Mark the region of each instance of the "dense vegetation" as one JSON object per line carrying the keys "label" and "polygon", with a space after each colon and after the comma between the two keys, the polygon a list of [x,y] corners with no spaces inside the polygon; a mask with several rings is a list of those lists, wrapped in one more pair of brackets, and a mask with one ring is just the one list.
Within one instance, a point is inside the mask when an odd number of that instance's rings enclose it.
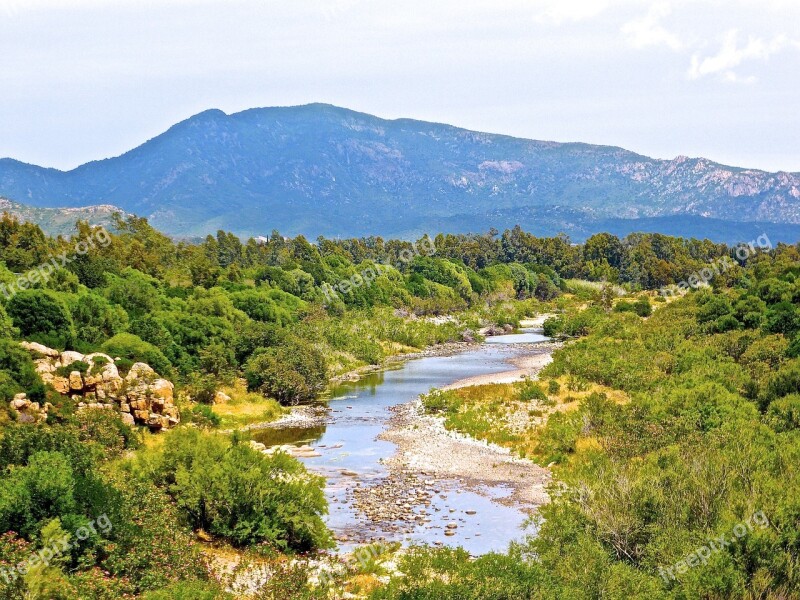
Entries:
{"label": "dense vegetation", "polygon": [[[530,431],[527,439],[494,439],[518,450],[533,449],[532,455],[545,464],[556,461],[551,503],[542,509],[538,534],[503,556],[489,555],[475,561],[448,550],[417,550],[404,559],[403,576],[373,596],[379,598],[800,598],[798,531],[800,527],[800,468],[800,361],[798,351],[800,285],[797,247],[784,247],[755,257],[729,287],[718,285],[666,304],[658,302],[652,317],[643,318],[628,310],[604,310],[601,293],[588,305],[578,305],[548,323],[549,332],[582,336],[559,352],[541,376],[543,396],[563,402],[568,409],[554,414],[543,427]],[[452,425],[468,429],[480,407],[468,393],[437,393],[425,399],[430,410],[444,412]],[[518,390],[493,393],[493,398],[520,398]]]}
{"label": "dense vegetation", "polygon": [[[584,337],[559,353],[547,376],[566,387],[584,382],[624,391],[631,402],[619,405],[598,394],[575,411],[550,420],[534,444],[538,458],[559,461],[560,487],[537,539],[505,556],[493,555],[472,563],[461,553],[411,553],[403,569],[408,576],[379,592],[390,597],[471,597],[491,598],[593,594],[732,595],[794,589],[796,510],[792,502],[800,372],[798,255],[794,246],[765,252],[715,278],[711,288],[665,305],[640,299],[618,301],[616,295],[676,283],[714,259],[735,256],[735,248],[656,235],[595,236],[580,246],[563,237],[537,238],[519,230],[403,241],[374,238],[309,242],[301,237],[243,241],[223,231],[198,243],[174,242],[137,217],[117,221],[114,235],[79,222],[74,238],[48,238],[35,226],[4,217],[0,227],[0,417],[0,568],[0,595],[10,598],[222,597],[201,537],[261,557],[305,553],[331,546],[321,481],[290,456],[257,453],[241,435],[213,432],[222,422],[235,427],[242,416],[210,407],[217,389],[237,390],[257,418],[275,418],[285,405],[317,399],[332,377],[410,349],[476,337],[479,326],[512,323],[546,305],[563,313],[547,325],[550,333]],[[158,437],[128,426],[110,412],[76,408],[76,401],[43,384],[20,340],[36,341],[60,350],[109,353],[122,370],[141,360],[175,382],[184,425]],[[723,532],[758,509],[770,517],[771,528],[755,532],[692,576],[663,586],[655,569],[672,563],[712,532]],[[52,405],[45,423],[18,423],[9,402],[22,391],[31,400]],[[69,549],[25,572],[7,570],[67,537]],[[552,388],[526,387],[517,396],[527,403],[543,399]],[[426,581],[429,563],[455,572],[451,580]],[[308,588],[303,573],[287,566],[286,587]],[[103,516],[112,525],[75,535]],[[495,581],[511,595],[489,595]],[[74,363],[68,369],[85,371],[93,365]],[[483,586],[468,585],[493,573]]]}

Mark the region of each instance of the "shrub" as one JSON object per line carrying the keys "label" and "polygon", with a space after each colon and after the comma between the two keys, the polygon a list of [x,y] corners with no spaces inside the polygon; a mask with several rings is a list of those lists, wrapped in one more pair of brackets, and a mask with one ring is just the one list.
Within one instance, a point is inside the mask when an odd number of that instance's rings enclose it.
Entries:
{"label": "shrub", "polygon": [[202,528],[212,534],[221,536],[239,546],[267,543],[283,551],[304,551],[332,546],[332,539],[321,517],[328,508],[323,492],[324,478],[309,474],[299,461],[283,453],[265,455],[234,439],[189,428],[181,428],[170,433],[152,463],[143,465],[159,485],[165,485],[193,527]]}
{"label": "shrub", "polygon": [[539,384],[532,381],[527,381],[522,387],[519,392],[518,397],[520,401],[527,402],[534,400],[542,402],[546,402],[548,399],[547,395]]}
{"label": "shrub", "polygon": [[269,348],[258,351],[249,359],[245,366],[245,377],[250,391],[257,391],[275,398],[283,404],[292,405],[300,402],[314,399],[324,389],[327,382],[327,365],[324,355],[315,347],[304,340],[292,339],[278,348]]}
{"label": "shrub", "polygon": [[119,357],[131,360],[135,362],[142,362],[146,363],[162,376],[169,376],[172,372],[172,366],[168,360],[159,349],[135,335],[128,333],[120,333],[105,342],[102,346],[104,352],[114,357]]}
{"label": "shrub", "polygon": [[560,393],[561,386],[557,380],[551,379],[548,383],[548,394],[552,395],[556,395]]}
{"label": "shrub", "polygon": [[220,416],[213,412],[212,407],[206,404],[197,404],[191,408],[188,415],[189,417],[188,421],[202,428],[214,428],[219,427],[221,420]]}
{"label": "shrub", "polygon": [[86,375],[91,365],[83,361],[74,361],[68,365],[56,368],[56,374],[62,377],[68,377],[72,371],[78,371],[82,375]]}
{"label": "shrub", "polygon": [[7,306],[7,312],[23,337],[55,345],[62,349],[71,346],[75,340],[75,333],[72,318],[67,307],[58,294],[48,290],[35,289],[21,291],[12,297]]}

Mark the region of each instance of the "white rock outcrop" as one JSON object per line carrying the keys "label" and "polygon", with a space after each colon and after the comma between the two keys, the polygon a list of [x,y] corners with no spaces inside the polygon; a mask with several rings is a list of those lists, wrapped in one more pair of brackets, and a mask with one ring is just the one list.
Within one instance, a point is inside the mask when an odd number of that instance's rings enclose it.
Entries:
{"label": "white rock outcrop", "polygon": [[[49,384],[62,395],[69,396],[78,401],[78,409],[99,408],[119,411],[122,420],[130,425],[141,424],[157,430],[173,427],[180,422],[179,412],[174,402],[174,384],[160,376],[146,363],[135,363],[123,379],[114,360],[106,354],[96,353],[85,355],[72,351],[61,352],[33,342],[22,342],[21,346],[32,353],[36,369],[45,384]],[[36,403],[32,403],[19,393],[9,405],[17,412],[19,421],[33,422],[46,419],[47,405],[43,411]],[[88,369],[69,369],[75,363],[85,363],[89,365]]]}

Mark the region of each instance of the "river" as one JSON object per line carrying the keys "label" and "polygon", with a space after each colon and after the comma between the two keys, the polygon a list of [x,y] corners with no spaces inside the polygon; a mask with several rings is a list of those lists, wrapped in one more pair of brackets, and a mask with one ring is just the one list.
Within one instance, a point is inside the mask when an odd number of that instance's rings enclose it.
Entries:
{"label": "river", "polygon": [[457,479],[429,481],[426,473],[419,473],[420,487],[427,487],[430,493],[424,506],[416,506],[417,516],[410,523],[376,522],[354,506],[353,492],[379,485],[389,477],[390,473],[384,462],[397,451],[395,444],[379,439],[392,415],[390,408],[403,404],[434,388],[439,388],[465,378],[509,371],[511,359],[530,352],[533,344],[548,340],[537,330],[526,330],[521,333],[494,337],[478,347],[449,356],[433,356],[411,359],[365,377],[358,381],[341,384],[333,389],[329,400],[330,420],[324,427],[262,430],[254,435],[255,439],[269,445],[285,443],[312,445],[322,456],[302,459],[310,470],[327,477],[326,493],[330,508],[327,523],[339,540],[341,549],[347,549],[356,543],[382,539],[463,547],[473,554],[505,550],[510,542],[521,537],[529,514],[525,510],[497,502],[510,492],[502,485],[467,490]]}

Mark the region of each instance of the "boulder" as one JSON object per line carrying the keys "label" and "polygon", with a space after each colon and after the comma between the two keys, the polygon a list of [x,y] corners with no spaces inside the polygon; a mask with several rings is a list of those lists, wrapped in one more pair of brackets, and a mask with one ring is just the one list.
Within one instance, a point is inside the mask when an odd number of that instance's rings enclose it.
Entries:
{"label": "boulder", "polygon": [[125,379],[126,381],[131,382],[138,379],[155,378],[155,371],[150,366],[145,363],[137,362],[131,368]]}
{"label": "boulder", "polygon": [[70,383],[68,379],[64,377],[60,376],[54,376],[52,382],[52,384],[56,391],[63,395],[69,394],[70,389]]}
{"label": "boulder", "polygon": [[55,361],[49,358],[41,358],[39,359],[35,359],[34,362],[37,373],[42,374],[55,372],[57,368]]}
{"label": "boulder", "polygon": [[71,351],[66,351],[60,354],[60,366],[66,367],[70,365],[74,362],[80,361],[84,361],[85,356],[79,352]]}
{"label": "boulder", "polygon": [[231,397],[225,393],[221,391],[216,391],[213,401],[214,404],[223,404],[229,402],[231,399]]}
{"label": "boulder", "polygon": [[173,398],[174,384],[166,379],[157,379],[150,385],[150,389],[153,396],[162,400],[165,402],[172,402]]}
{"label": "boulder", "polygon": [[17,394],[14,398],[10,403],[10,406],[16,410],[23,410],[27,408],[31,405],[31,401],[26,398],[24,394]]}
{"label": "boulder", "polygon": [[69,389],[75,391],[79,391],[83,389],[83,380],[81,375],[79,371],[71,371],[69,375]]}
{"label": "boulder", "polygon": [[34,342],[24,342],[20,342],[20,346],[31,352],[44,356],[54,358],[58,358],[60,354],[59,351],[45,346],[41,344]]}
{"label": "boulder", "polygon": [[[174,402],[174,383],[160,377],[147,363],[135,363],[123,380],[113,358],[106,354],[100,353],[83,354],[71,351],[61,352],[33,342],[24,342],[20,345],[33,353],[37,372],[45,383],[50,385],[62,395],[71,397],[78,405],[79,409],[91,408],[118,411],[124,423],[146,425],[155,430],[176,426],[180,421],[179,411]],[[20,421],[35,422],[46,418],[48,407],[40,410],[38,404],[29,402],[22,394],[9,404],[18,411]],[[87,362],[89,371],[83,375],[75,369],[66,377],[57,374],[58,369],[72,364],[77,361]]]}

